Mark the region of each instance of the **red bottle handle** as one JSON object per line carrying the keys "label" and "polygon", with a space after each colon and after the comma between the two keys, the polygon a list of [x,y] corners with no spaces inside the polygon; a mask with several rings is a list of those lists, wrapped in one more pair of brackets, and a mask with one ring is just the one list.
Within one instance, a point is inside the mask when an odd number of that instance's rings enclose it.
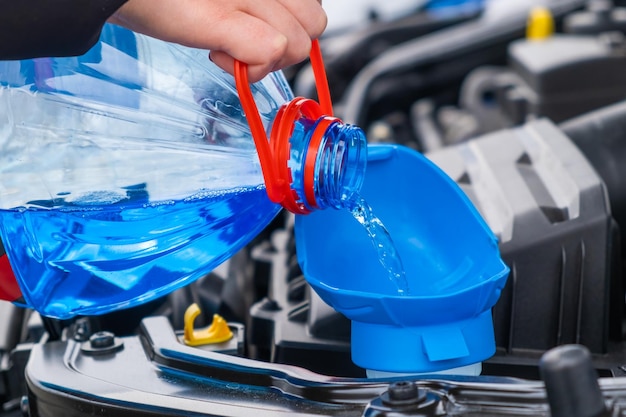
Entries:
{"label": "red bottle handle", "polygon": [[[248,80],[247,64],[235,60],[235,80],[242,107],[246,116],[259,157],[267,192],[271,201],[280,204],[288,210],[297,214],[305,214],[311,212],[291,188],[291,175],[287,164],[290,148],[289,143],[294,123],[299,118],[303,116],[313,120],[325,117],[328,121],[339,120],[332,117],[333,109],[326,73],[318,40],[313,40],[310,58],[315,78],[319,103],[309,99],[297,97],[281,107],[276,115],[269,142],[252,94]],[[304,198],[310,206],[315,206],[312,177],[315,174],[309,157],[305,163],[305,185],[306,189]],[[309,147],[315,151],[325,131],[321,128],[327,127],[329,123],[325,122],[315,130]]]}

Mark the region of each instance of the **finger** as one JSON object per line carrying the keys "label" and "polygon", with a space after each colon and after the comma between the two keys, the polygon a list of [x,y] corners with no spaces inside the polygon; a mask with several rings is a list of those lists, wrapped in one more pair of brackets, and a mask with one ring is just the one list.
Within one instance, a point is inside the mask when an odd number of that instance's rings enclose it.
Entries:
{"label": "finger", "polygon": [[282,67],[302,61],[308,56],[311,46],[311,39],[307,31],[296,17],[277,0],[257,0],[252,2],[246,1],[239,5],[239,13],[234,13],[213,25],[212,30],[222,43],[218,50],[225,52],[235,58],[247,63],[251,66],[263,65],[269,69],[275,67]]}
{"label": "finger", "polygon": [[[279,64],[270,65],[262,64],[248,64],[248,79],[250,83],[253,83],[259,81],[271,72],[281,69]],[[212,62],[230,74],[234,74],[234,65],[235,59],[231,56],[224,52],[214,50],[210,52],[210,58]]]}
{"label": "finger", "polygon": [[[284,60],[299,59],[288,54],[289,38],[283,33],[257,17],[242,13],[235,13],[229,17],[228,22],[222,20],[223,28],[213,28],[218,31],[230,29],[231,35],[220,37],[220,43],[215,45],[211,50],[211,60],[226,71],[232,74],[234,70],[234,59],[239,60],[248,64],[250,81],[256,82],[268,73],[285,65]],[[236,33],[232,33],[234,27]]]}
{"label": "finger", "polygon": [[324,31],[327,25],[327,16],[319,0],[300,0],[296,1],[292,0],[278,0],[298,21],[307,33],[311,39],[316,39],[320,37]]}

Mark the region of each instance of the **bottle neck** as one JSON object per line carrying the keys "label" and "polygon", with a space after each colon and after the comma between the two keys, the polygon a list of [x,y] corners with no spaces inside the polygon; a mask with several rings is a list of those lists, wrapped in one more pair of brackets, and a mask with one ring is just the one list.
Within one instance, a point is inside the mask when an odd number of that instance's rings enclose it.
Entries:
{"label": "bottle neck", "polygon": [[236,60],[234,69],[236,85],[258,154],[269,200],[296,214],[307,214],[316,209],[349,207],[361,188],[365,169],[367,148],[364,134],[359,128],[347,125],[331,116],[333,112],[329,89],[318,40],[313,40],[310,56],[320,103],[299,96],[282,105],[276,114],[268,142],[265,130],[248,83],[247,64]]}
{"label": "bottle neck", "polygon": [[292,180],[291,189],[297,194],[298,202],[309,211],[331,208],[339,209],[349,207],[353,199],[359,192],[363,183],[367,158],[367,145],[364,133],[359,127],[346,124],[334,117],[323,116],[314,121],[304,116],[295,121],[290,139],[289,166]]}

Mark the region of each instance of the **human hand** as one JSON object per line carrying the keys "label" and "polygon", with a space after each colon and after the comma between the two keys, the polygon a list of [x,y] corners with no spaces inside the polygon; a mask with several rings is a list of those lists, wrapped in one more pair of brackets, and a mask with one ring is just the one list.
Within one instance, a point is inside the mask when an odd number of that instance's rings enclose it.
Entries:
{"label": "human hand", "polygon": [[150,36],[192,47],[210,50],[210,57],[213,62],[229,73],[234,73],[234,59],[248,64],[250,82],[258,81],[270,72],[301,62],[309,56],[312,39],[318,38],[326,28],[327,18],[319,0],[129,0],[108,21]]}

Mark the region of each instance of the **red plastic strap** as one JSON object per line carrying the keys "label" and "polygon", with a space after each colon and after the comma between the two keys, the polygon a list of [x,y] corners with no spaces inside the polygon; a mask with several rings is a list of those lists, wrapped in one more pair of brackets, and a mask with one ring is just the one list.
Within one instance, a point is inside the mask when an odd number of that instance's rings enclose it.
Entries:
{"label": "red plastic strap", "polygon": [[[326,75],[318,40],[313,40],[310,58],[313,69],[320,104],[312,100],[300,97],[295,98],[280,109],[274,122],[269,142],[248,82],[247,64],[235,60],[235,80],[242,107],[246,116],[259,157],[268,196],[272,202],[280,204],[289,211],[298,214],[306,214],[310,212],[300,200],[298,196],[291,188],[291,174],[287,164],[289,159],[290,147],[289,142],[295,121],[304,116],[312,120],[316,120],[325,115],[332,116],[332,104]],[[314,206],[312,177],[308,181],[305,177],[306,197],[308,205]],[[316,154],[317,148],[313,148],[308,154]],[[311,175],[315,174],[310,170],[306,170]]]}
{"label": "red plastic strap", "polygon": [[15,277],[10,265],[8,258],[5,253],[5,255],[0,256],[0,299],[10,301],[14,301],[20,299],[22,296],[21,291]]}
{"label": "red plastic strap", "polygon": [[318,40],[313,40],[312,47],[310,54],[310,60],[315,79],[318,98],[322,111],[326,115],[333,116],[332,102],[328,85],[327,77]]}

